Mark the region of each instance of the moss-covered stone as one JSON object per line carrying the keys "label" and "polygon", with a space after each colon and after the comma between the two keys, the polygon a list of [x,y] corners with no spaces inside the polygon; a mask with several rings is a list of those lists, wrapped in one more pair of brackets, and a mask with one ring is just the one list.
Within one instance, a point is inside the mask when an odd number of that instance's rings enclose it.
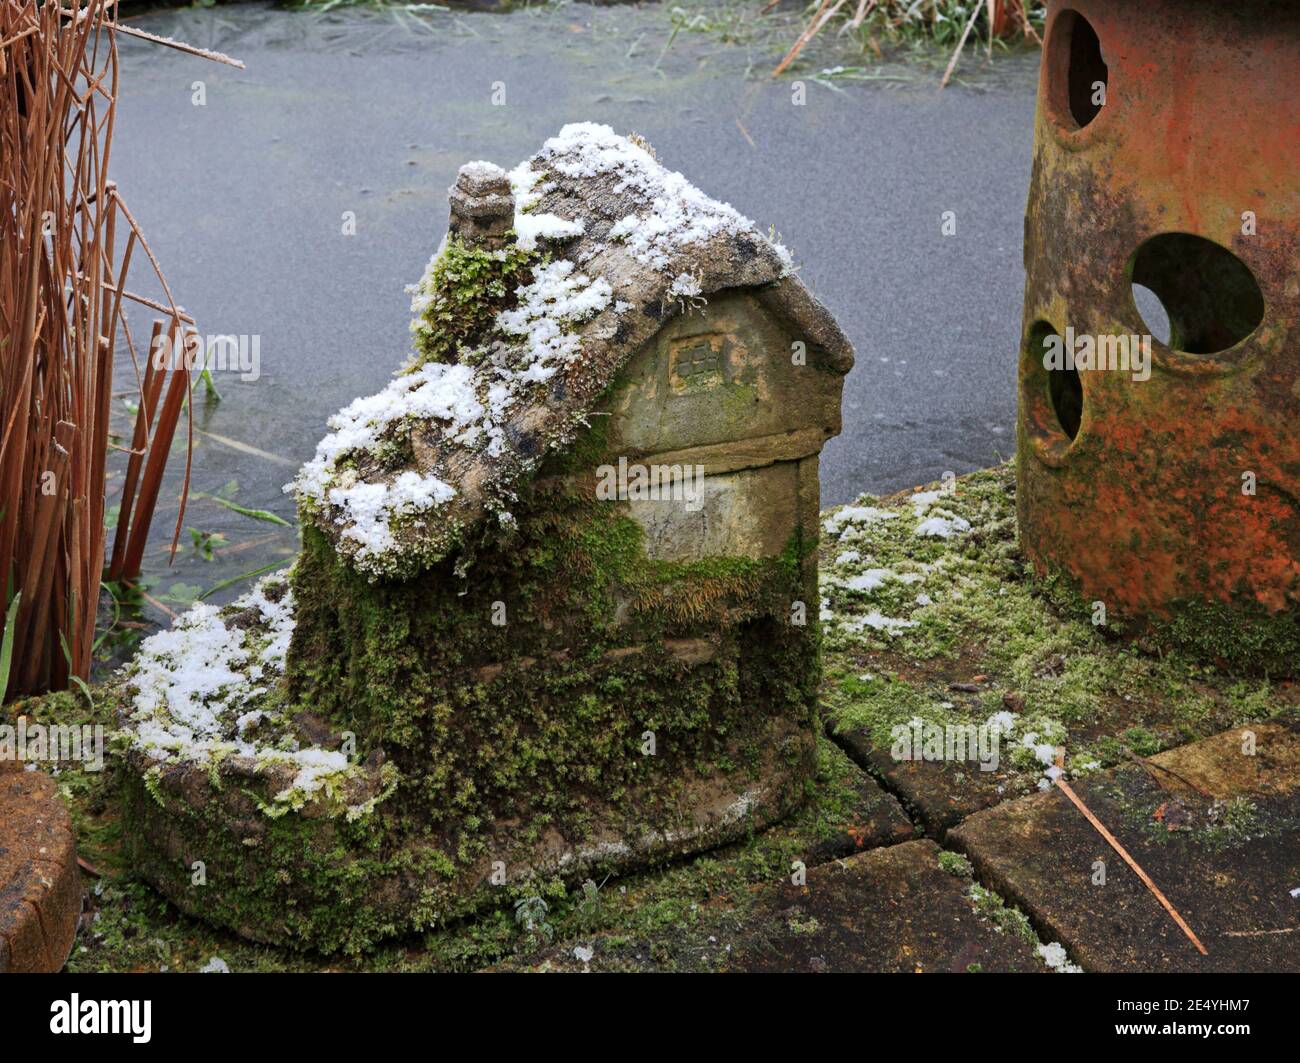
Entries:
{"label": "moss-covered stone", "polygon": [[131,828],[123,834],[123,850],[133,869],[186,912],[233,929],[252,940],[333,951],[354,951],[436,913],[425,912],[399,924],[384,901],[384,892],[397,888],[406,874],[425,862],[385,845],[373,815],[353,819],[315,814],[317,809],[265,816],[260,795],[243,781],[219,770],[215,781],[183,768],[128,770],[121,775],[121,810]]}
{"label": "moss-covered stone", "polygon": [[644,556],[640,526],[572,480],[542,476],[517,503],[514,529],[484,535],[456,565],[449,561],[410,581],[370,583],[340,561],[323,536],[308,527],[295,577],[298,621],[288,667],[288,696],[337,729],[355,732],[358,757],[380,756],[400,772],[398,789],[379,812],[383,834],[444,853],[455,868],[457,901],[440,906],[439,917],[462,912],[502,864],[507,883],[531,871],[568,867],[570,875],[718,843],[752,822],[770,822],[798,803],[809,770],[818,664],[814,627],[789,624],[790,602],[807,596],[809,543],[792,542],[783,556],[767,559],[722,557],[676,564]]}
{"label": "moss-covered stone", "polygon": [[[355,950],[386,934],[452,919],[521,891],[525,903],[551,884],[688,854],[773,823],[803,801],[813,769],[819,660],[815,614],[819,449],[839,428],[841,384],[854,359],[847,338],[792,274],[792,258],[729,206],[707,199],[644,147],[599,125],[570,125],[511,175],[486,162],[466,164],[450,194],[449,236],[412,292],[417,355],[383,392],[345,407],[295,482],[304,541],[292,577],[291,643],[284,606],[267,611],[283,638],[228,654],[204,672],[200,634],[225,645],[224,619],[198,607],[142,659],[134,772],[128,811],[143,827],[138,859],[160,888],[187,905],[177,855],[208,847],[236,870],[206,914],[257,938]],[[302,781],[272,779],[245,735],[270,669],[284,672],[274,698],[284,760],[300,768]],[[346,934],[331,923],[332,909],[350,911]],[[627,487],[628,464],[652,486]],[[278,822],[249,831],[254,813]]]}
{"label": "moss-covered stone", "polygon": [[[126,848],[135,867],[182,908],[259,941],[355,952],[386,936],[440,924],[482,907],[545,892],[548,882],[575,881],[720,844],[784,816],[803,801],[812,769],[819,667],[816,623],[792,623],[791,602],[811,600],[815,541],[797,531],[777,557],[716,557],[676,562],[645,556],[642,529],[620,503],[595,500],[591,475],[561,474],[558,460],[520,493],[511,525],[480,531],[459,555],[408,581],[369,581],[340,558],[324,534],[305,522],[303,548],[292,575],[296,622],[282,686],[272,695],[303,736],[326,749],[345,749],[361,770],[345,792],[314,794],[292,807],[278,799],[291,780],[232,756],[204,771],[192,765],[158,766],[134,752],[123,788],[124,813],[132,826]],[[576,451],[598,453],[599,432]],[[195,861],[204,865],[205,885],[193,885]]]}

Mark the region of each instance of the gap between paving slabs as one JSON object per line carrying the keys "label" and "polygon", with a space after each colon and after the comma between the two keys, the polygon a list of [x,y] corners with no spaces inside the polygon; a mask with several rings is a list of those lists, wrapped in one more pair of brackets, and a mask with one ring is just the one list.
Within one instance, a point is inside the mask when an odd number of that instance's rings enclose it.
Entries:
{"label": "gap between paving slabs", "polygon": [[[902,493],[883,500],[864,498],[823,517],[822,616],[825,625],[827,733],[902,802],[925,832],[970,854],[981,882],[1024,907],[1046,941],[1062,940],[1088,969],[1236,969],[1249,965],[1242,949],[1203,959],[1133,872],[1052,784],[1057,747],[1066,747],[1072,784],[1105,825],[1129,845],[1110,808],[1093,806],[1089,776],[1136,778],[1163,799],[1146,810],[1153,816],[1171,800],[1172,777],[1152,781],[1159,769],[1139,766],[1144,756],[1267,717],[1297,718],[1297,684],[1236,679],[1170,655],[1162,658],[1108,638],[1086,615],[1072,612],[1066,587],[1030,583],[1015,542],[1015,480],[1007,465],[951,481],[933,490]],[[1060,911],[1081,899],[1048,887],[1062,874],[1057,833],[1038,835],[1044,877],[1035,893],[981,848],[1003,841],[996,829],[976,836],[967,826],[1025,806],[1053,808],[1081,845],[1105,859],[1111,884],[1124,880],[1151,923],[1115,931],[1131,946],[1123,958],[1072,932],[1076,925]],[[909,735],[939,734],[945,726],[996,726],[1002,734],[996,770],[981,771],[978,763],[895,758],[899,724]],[[1228,841],[1246,845],[1254,815],[1280,832],[1300,814],[1240,788],[1217,798],[1199,795],[1202,832],[1221,851]],[[1159,874],[1131,850],[1161,889],[1180,905],[1165,877],[1187,878],[1191,865],[1220,883],[1224,872],[1184,854],[1184,863],[1161,861]],[[1123,924],[1104,920],[1103,896],[1121,902],[1117,890],[1097,896],[1086,927],[1097,933]],[[1261,863],[1272,877],[1300,879],[1300,869],[1264,851]],[[1183,840],[1185,807],[1174,798],[1171,824],[1157,818],[1159,832]],[[1287,940],[1266,904],[1255,913],[1271,940]],[[1289,892],[1273,890],[1269,898],[1290,901]],[[1153,760],[1189,754],[1177,749]],[[1137,960],[1147,938],[1152,947]]]}
{"label": "gap between paving slabs", "polygon": [[[920,953],[910,944],[901,946],[894,966],[829,968],[819,957],[808,956],[808,970],[816,971],[831,970],[944,970],[959,972],[1042,970],[1042,964],[1063,972],[1078,973],[1082,968],[1071,962],[1071,953],[1061,945],[1051,924],[1024,915],[1024,902],[1008,890],[1005,879],[998,879],[967,858],[965,848],[945,827],[933,832],[943,848],[931,838],[925,815],[908,796],[913,788],[900,788],[880,770],[875,751],[861,740],[854,742],[836,734],[830,720],[825,721],[827,734],[867,776],[879,783],[882,793],[895,799],[918,833],[918,843],[930,846],[933,865],[964,883],[966,901],[1000,934],[1010,931],[1009,938],[1020,946],[1007,951],[995,944],[990,956],[981,949],[978,939],[962,941],[957,949],[950,949],[947,964],[935,950],[934,940]],[[908,878],[925,878],[914,860],[898,865],[909,868]],[[910,969],[897,964],[904,956],[916,965]],[[892,926],[888,932],[894,935],[903,934],[907,927]],[[819,867],[818,885],[829,885]],[[896,906],[899,899],[886,896],[886,905]],[[1036,962],[1024,965],[1025,949]],[[762,965],[745,969],[764,970],[781,968]],[[865,870],[865,878],[872,879],[877,869]],[[944,896],[945,906],[951,911],[951,899]],[[860,962],[869,959],[864,955],[857,957]],[[889,852],[906,846],[891,846]],[[873,894],[872,903],[881,899]]]}

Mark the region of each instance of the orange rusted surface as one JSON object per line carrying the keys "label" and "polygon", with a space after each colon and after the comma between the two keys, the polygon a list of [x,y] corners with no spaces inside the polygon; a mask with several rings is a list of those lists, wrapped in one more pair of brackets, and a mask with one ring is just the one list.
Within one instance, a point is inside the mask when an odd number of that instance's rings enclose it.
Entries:
{"label": "orange rusted surface", "polygon": [[[1021,544],[1039,573],[1064,572],[1087,600],[1105,603],[1109,625],[1156,633],[1176,627],[1186,643],[1190,615],[1223,626],[1221,639],[1267,643],[1255,657],[1235,645],[1207,646],[1211,658],[1277,673],[1300,669],[1300,527],[1300,194],[1300,5],[1274,0],[1225,4],[1196,0],[1074,0],[1050,3],[1036,119],[1036,148],[1025,227],[1026,285],[1020,366],[1018,457]],[[1047,329],[1093,338],[1149,334],[1130,287],[1135,281],[1158,292],[1175,325],[1167,343],[1152,339],[1149,379],[1134,370],[1083,368],[1075,385],[1044,367],[1041,340]],[[1071,439],[1070,387],[1081,390],[1076,432]],[[1104,83],[1104,103],[1097,105],[1097,81]]]}
{"label": "orange rusted surface", "polygon": [[0,972],[55,972],[62,968],[72,948],[80,916],[82,889],[70,814],[57,793],[55,782],[42,772],[26,772],[18,761],[0,759]]}

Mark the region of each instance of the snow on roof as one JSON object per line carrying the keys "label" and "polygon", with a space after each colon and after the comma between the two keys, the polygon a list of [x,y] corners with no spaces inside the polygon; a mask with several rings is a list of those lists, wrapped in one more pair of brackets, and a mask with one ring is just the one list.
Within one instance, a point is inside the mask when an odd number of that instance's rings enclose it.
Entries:
{"label": "snow on roof", "polygon": [[[515,248],[540,254],[530,282],[516,288],[516,305],[497,314],[491,341],[455,353],[452,363],[429,362],[397,378],[377,395],[357,400],[329,420],[329,433],[290,485],[305,515],[330,535],[341,555],[369,578],[407,577],[448,555],[468,530],[492,516],[508,521],[513,489],[551,452],[571,441],[626,359],[691,300],[735,287],[753,287],[767,309],[790,322],[819,349],[826,366],[846,373],[854,360],[851,347],[830,316],[793,275],[791,255],[732,207],[708,197],[680,174],[664,168],[643,142],[616,134],[604,124],[569,124],[508,175],[515,202]],[[431,327],[422,317],[431,304],[434,275],[447,244],[445,240],[412,290],[413,329]],[[490,163],[475,162],[471,179],[487,181],[502,173]],[[410,441],[396,467],[382,456],[394,452],[394,435]]]}

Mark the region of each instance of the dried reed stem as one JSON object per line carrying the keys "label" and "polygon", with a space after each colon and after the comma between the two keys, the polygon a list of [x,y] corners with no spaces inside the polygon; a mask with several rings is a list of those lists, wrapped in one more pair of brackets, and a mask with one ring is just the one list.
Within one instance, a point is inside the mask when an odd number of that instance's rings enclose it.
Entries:
{"label": "dried reed stem", "polygon": [[[75,11],[48,0],[0,0],[0,575],[6,583],[6,607],[21,593],[7,694],[57,689],[89,674],[105,555],[104,517],[114,358],[120,332],[136,358],[122,302],[131,299],[166,315],[153,332],[180,341],[190,334],[193,320],[176,305],[154,254],[108,175],[118,89],[117,0],[84,0]],[[155,368],[152,349],[139,389],[140,401],[109,570],[112,580],[137,575],[173,436],[192,381],[187,361]],[[143,250],[164,297],[159,301],[127,291],[126,278],[136,249]],[[236,61],[171,41],[158,42],[236,66]],[[180,530],[189,478],[188,454],[176,535]],[[126,239],[119,249],[119,221]]]}

